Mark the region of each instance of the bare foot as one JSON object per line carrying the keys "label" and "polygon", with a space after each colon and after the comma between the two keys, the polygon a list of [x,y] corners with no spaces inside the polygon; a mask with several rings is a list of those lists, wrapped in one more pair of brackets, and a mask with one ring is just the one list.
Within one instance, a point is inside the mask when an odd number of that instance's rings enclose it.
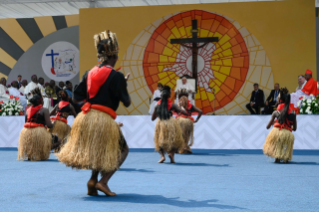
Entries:
{"label": "bare foot", "polygon": [[171,163],[175,163],[174,156],[171,154],[169,154],[170,161]]}
{"label": "bare foot", "polygon": [[157,162],[159,163],[163,163],[165,161],[165,157],[161,157],[161,159]]}
{"label": "bare foot", "polygon": [[98,192],[96,188],[95,188],[97,181],[92,179],[90,179],[87,184],[88,190],[87,195],[95,196],[98,195]]}
{"label": "bare foot", "polygon": [[280,163],[280,159],[275,159],[274,163]]}
{"label": "bare foot", "polygon": [[290,162],[287,160],[285,160],[284,163],[286,163],[286,164]]}
{"label": "bare foot", "polygon": [[100,183],[99,181],[95,186],[96,189],[101,191],[103,192],[108,196],[116,196],[116,193],[112,192],[111,191],[108,186],[108,185]]}

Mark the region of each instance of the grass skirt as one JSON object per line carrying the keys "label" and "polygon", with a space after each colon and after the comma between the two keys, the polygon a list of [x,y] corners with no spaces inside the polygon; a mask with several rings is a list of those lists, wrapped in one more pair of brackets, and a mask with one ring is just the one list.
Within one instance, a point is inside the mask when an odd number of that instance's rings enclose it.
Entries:
{"label": "grass skirt", "polygon": [[70,134],[71,128],[69,125],[64,122],[59,120],[55,120],[53,128],[48,129],[48,131],[54,135],[57,135],[62,141],[61,145],[57,148],[56,148],[54,152],[59,152],[61,147],[65,144],[67,140],[67,136]]}
{"label": "grass skirt", "polygon": [[178,117],[177,120],[181,128],[184,140],[185,145],[190,146],[192,146],[194,142],[194,135],[193,137],[194,129],[194,124],[192,120],[188,118]]}
{"label": "grass skirt", "polygon": [[275,127],[270,131],[270,132],[267,137],[265,143],[263,147],[263,150],[264,154],[274,158],[278,158],[278,159],[287,161],[292,159],[293,151],[294,140],[294,136],[293,133],[288,130],[284,129],[279,130],[279,128]]}
{"label": "grass skirt", "polygon": [[155,148],[158,152],[162,149],[168,153],[184,147],[184,140],[182,135],[182,131],[179,125],[175,119],[171,117],[169,120],[162,120],[158,119],[156,124],[155,131]]}
{"label": "grass skirt", "polygon": [[53,128],[47,130],[54,135],[56,135],[63,140],[64,139],[68,136],[71,130],[71,127],[67,124],[64,122],[59,120],[55,120]]}
{"label": "grass skirt", "polygon": [[89,169],[97,171],[108,172],[113,171],[119,168],[119,161],[121,154],[121,144],[122,140],[120,134],[120,130],[118,125],[111,117],[111,116],[103,112],[93,109],[91,109],[87,114],[79,113],[73,123],[70,135],[66,144],[61,149],[60,153],[56,154],[59,160],[67,166],[71,166],[72,168],[83,169]]}
{"label": "grass skirt", "polygon": [[18,150],[18,160],[23,160],[27,158],[32,161],[35,161],[46,160],[49,158],[52,144],[52,134],[47,131],[44,127],[37,127],[35,128],[23,128],[20,134]]}

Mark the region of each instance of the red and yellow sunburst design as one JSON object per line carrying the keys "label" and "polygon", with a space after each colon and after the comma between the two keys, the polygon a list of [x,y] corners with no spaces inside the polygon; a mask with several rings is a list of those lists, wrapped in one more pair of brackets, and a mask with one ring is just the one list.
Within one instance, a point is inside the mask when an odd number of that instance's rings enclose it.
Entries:
{"label": "red and yellow sunburst design", "polygon": [[157,28],[153,33],[145,49],[143,63],[143,68],[146,81],[152,93],[157,87],[158,82],[168,85],[172,88],[175,88],[177,79],[186,74],[191,75],[191,67],[190,63],[192,55],[191,50],[178,44],[170,45],[170,40],[174,38],[188,38],[192,37],[191,31],[192,27],[192,19],[197,19],[199,32],[198,37],[219,37],[219,42],[215,43],[211,43],[200,49],[198,53],[198,91],[195,96],[196,106],[202,109],[205,114],[213,111],[213,103],[214,95],[209,87],[215,88],[215,110],[220,109],[232,101],[239,91],[245,81],[249,66],[249,54],[244,40],[240,33],[233,24],[223,17],[209,12],[198,10],[193,10],[180,13],[168,19],[160,25]]}

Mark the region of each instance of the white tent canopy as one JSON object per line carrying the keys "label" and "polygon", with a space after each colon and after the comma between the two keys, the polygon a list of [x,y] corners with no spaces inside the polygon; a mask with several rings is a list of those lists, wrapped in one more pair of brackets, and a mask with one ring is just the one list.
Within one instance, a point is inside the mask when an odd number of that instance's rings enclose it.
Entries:
{"label": "white tent canopy", "polygon": [[[79,9],[86,8],[111,7],[120,7],[137,6],[160,5],[192,4],[213,3],[223,3],[242,2],[265,1],[280,1],[278,0],[0,0],[0,19],[7,18],[29,18],[41,16],[53,16],[66,15],[79,14]],[[319,0],[316,0],[316,4],[319,4]]]}

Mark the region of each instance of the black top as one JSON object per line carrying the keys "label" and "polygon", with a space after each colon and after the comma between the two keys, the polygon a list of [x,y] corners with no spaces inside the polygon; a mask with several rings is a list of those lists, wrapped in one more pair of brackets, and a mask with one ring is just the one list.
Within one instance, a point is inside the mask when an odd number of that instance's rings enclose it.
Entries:
{"label": "black top", "polygon": [[[285,122],[289,127],[293,126],[293,122],[294,122],[296,115],[296,113],[293,109],[291,113],[287,115]],[[280,112],[278,111],[274,111],[274,114],[276,118],[278,118],[280,114]]]}
{"label": "black top", "polygon": [[110,74],[106,81],[104,82],[95,96],[94,98],[88,99],[87,86],[87,81],[88,71],[84,74],[80,83],[74,92],[74,100],[80,101],[86,99],[89,103],[102,105],[113,109],[115,111],[117,110],[120,100],[124,105],[128,105],[130,102],[130,98],[127,89],[127,84],[124,75],[120,72],[118,72],[113,69]]}
{"label": "black top", "polygon": [[66,106],[61,109],[59,109],[59,108],[58,106],[57,112],[59,112],[62,117],[67,118],[71,112],[70,104]]}
{"label": "black top", "polygon": [[250,102],[255,102],[255,104],[259,106],[263,106],[264,104],[264,94],[263,90],[259,89],[256,91],[258,92],[254,91],[253,91],[251,95]]}
{"label": "black top", "polygon": [[189,110],[187,107],[186,111],[189,117],[190,115],[191,117],[192,112],[196,111],[194,109],[194,108],[193,104]]}
{"label": "black top", "polygon": [[40,114],[41,109],[40,109],[30,118],[32,119],[28,120],[28,122],[32,122],[40,124],[43,124],[45,126],[46,124],[44,116]]}

